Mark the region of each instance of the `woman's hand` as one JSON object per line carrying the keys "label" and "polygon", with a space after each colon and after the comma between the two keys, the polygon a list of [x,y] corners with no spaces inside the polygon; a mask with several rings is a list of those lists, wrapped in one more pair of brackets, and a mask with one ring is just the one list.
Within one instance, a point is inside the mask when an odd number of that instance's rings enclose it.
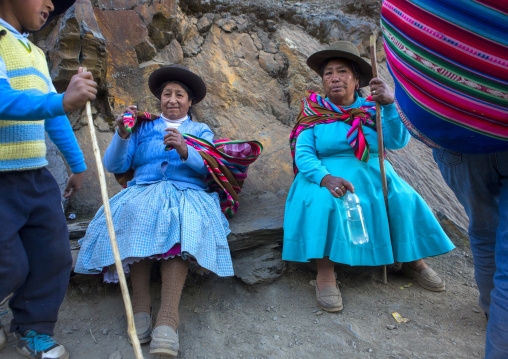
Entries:
{"label": "woman's hand", "polygon": [[129,113],[133,114],[133,116],[137,117],[137,106],[132,105],[128,107],[124,110],[122,114],[120,114],[115,120],[116,125],[117,123],[118,129],[118,133],[121,138],[125,140],[126,139],[130,136],[130,132],[126,129],[124,124],[123,122],[124,114]]}
{"label": "woman's hand", "polygon": [[392,91],[384,81],[379,78],[373,78],[369,84],[371,92],[372,98],[373,100],[378,102],[382,105],[388,105],[394,103],[394,95]]}
{"label": "woman's hand", "polygon": [[177,129],[173,128],[167,128],[165,131],[169,132],[164,136],[164,145],[172,145],[177,152],[184,161],[188,158],[188,150],[187,145],[183,136]]}
{"label": "woman's hand", "polygon": [[348,190],[354,194],[354,186],[348,181],[340,177],[336,177],[331,175],[326,175],[321,181],[320,185],[327,188],[333,197],[339,198],[345,195]]}

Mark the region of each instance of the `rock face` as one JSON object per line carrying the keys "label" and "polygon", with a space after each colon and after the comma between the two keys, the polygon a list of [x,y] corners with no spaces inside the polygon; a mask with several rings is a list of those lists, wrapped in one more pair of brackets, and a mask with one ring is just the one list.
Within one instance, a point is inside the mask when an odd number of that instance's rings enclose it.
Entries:
{"label": "rock face", "polygon": [[[320,80],[306,65],[306,57],[335,40],[348,40],[356,44],[362,55],[367,57],[369,37],[373,32],[380,35],[378,26],[381,1],[359,0],[342,0],[334,2],[315,0],[303,2],[267,0],[253,1],[231,0],[193,0],[178,2],[174,0],[96,0],[92,1],[78,0],[75,5],[52,26],[35,35],[34,41],[48,54],[51,73],[57,88],[62,91],[79,66],[83,65],[92,71],[100,86],[98,98],[94,103],[94,121],[102,154],[107,147],[114,132],[114,119],[130,103],[150,112],[160,112],[158,103],[147,88],[148,75],[156,68],[173,63],[184,64],[202,76],[208,87],[207,97],[193,109],[194,120],[207,123],[218,138],[260,140],[264,146],[264,153],[251,167],[242,195],[239,214],[231,222],[232,228],[231,245],[235,255],[235,270],[247,283],[269,280],[282,271],[280,251],[284,199],[293,179],[288,137],[299,109],[300,100],[305,90],[322,91]],[[409,181],[446,223],[452,223],[464,232],[467,222],[462,209],[442,180],[429,150],[414,140],[403,150],[388,154],[389,158],[402,177]],[[81,113],[73,113],[70,119],[86,158],[89,169],[82,190],[70,200],[70,208],[80,217],[91,217],[101,205],[98,177],[86,121]],[[386,68],[382,43],[378,39],[377,52],[381,77],[391,80]],[[107,179],[110,197],[122,189],[109,173]],[[256,258],[246,265],[246,251]],[[255,202],[257,212],[248,210]],[[266,262],[263,270],[256,266]]]}

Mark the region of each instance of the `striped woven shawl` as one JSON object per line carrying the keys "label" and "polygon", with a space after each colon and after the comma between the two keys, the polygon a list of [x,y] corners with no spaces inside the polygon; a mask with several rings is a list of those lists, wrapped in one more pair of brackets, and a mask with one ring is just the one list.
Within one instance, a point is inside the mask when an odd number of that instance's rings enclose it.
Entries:
{"label": "striped woven shawl", "polygon": [[[183,134],[186,143],[196,149],[201,156],[210,174],[206,178],[207,185],[212,192],[218,192],[221,209],[228,219],[234,216],[238,209],[239,205],[239,194],[247,175],[248,166],[254,162],[259,156],[264,148],[259,141],[234,141],[226,139],[215,140],[212,144],[200,138],[187,134]],[[165,150],[172,149],[168,145]]]}
{"label": "striped woven shawl", "polygon": [[395,80],[396,105],[403,121],[413,136],[434,148],[444,148],[463,153],[485,153],[508,150],[508,2],[495,0],[384,0],[381,22],[388,65]]}
{"label": "striped woven shawl", "polygon": [[[196,149],[201,156],[209,172],[205,180],[209,190],[218,193],[221,209],[224,214],[228,219],[234,216],[238,209],[239,205],[239,194],[247,175],[248,166],[254,162],[259,156],[264,148],[259,141],[234,141],[226,139],[215,140],[212,144],[200,138],[187,134],[182,134],[187,144]],[[128,181],[132,180],[135,171],[131,169],[125,173],[115,175],[116,180],[125,188]],[[139,121],[148,120],[156,120],[158,116],[144,112],[139,112],[138,118],[132,122],[131,131]],[[166,150],[171,150],[172,146],[166,146]],[[132,121],[132,119],[128,119],[125,121]]]}
{"label": "striped woven shawl", "polygon": [[295,162],[295,149],[298,136],[305,130],[312,128],[317,125],[331,123],[338,121],[342,121],[352,126],[347,135],[348,144],[354,149],[355,157],[364,162],[368,162],[369,156],[369,146],[364,136],[362,126],[365,125],[375,130],[375,104],[369,96],[361,108],[351,108],[346,110],[328,101],[318,94],[312,91],[306,91],[306,97],[302,99],[302,105],[295,125],[290,135],[289,141],[293,164],[294,176],[299,172]]}

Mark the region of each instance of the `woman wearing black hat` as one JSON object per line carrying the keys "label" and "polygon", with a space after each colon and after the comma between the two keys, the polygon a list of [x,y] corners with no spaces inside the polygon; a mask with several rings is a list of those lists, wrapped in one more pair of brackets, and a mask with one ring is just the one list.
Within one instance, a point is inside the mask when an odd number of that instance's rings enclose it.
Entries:
{"label": "woman wearing black hat", "polygon": [[[232,276],[233,270],[227,239],[229,225],[221,210],[217,195],[206,191],[205,175],[209,173],[202,158],[194,148],[186,144],[182,132],[212,142],[213,134],[207,124],[192,122],[190,112],[191,106],[199,102],[205,97],[206,87],[201,78],[183,66],[174,65],[156,70],[149,77],[149,89],[160,101],[162,115],[157,120],[140,122],[131,134],[123,125],[123,115],[117,118],[118,130],[104,156],[105,167],[112,173],[122,173],[134,168],[134,176],[125,189],[110,200],[111,209],[121,256],[126,272],[130,272],[133,290],[132,300],[136,327],[141,344],[151,341],[149,353],[177,355],[179,346],[177,328],[179,320],[178,307],[182,289],[187,275],[189,263],[198,265],[221,276]],[[81,241],[81,247],[75,271],[82,273],[102,273],[114,262],[107,233],[104,213],[102,207],[90,224],[85,237]],[[153,333],[151,319],[151,303],[149,291],[150,268],[156,260],[161,260],[162,289],[161,306]],[[116,281],[115,273],[105,272],[105,281]],[[124,111],[136,114],[136,107],[129,107]],[[165,151],[166,144],[172,146],[173,150]]]}
{"label": "woman wearing black hat", "polygon": [[[395,109],[393,93],[380,78],[372,78],[371,66],[359,56],[357,48],[351,43],[343,41],[332,44],[329,49],[315,53],[308,58],[307,64],[321,76],[326,98],[310,91],[303,100],[301,112],[291,135],[290,143],[294,160],[295,179],[287,198],[284,225],[283,259],[303,262],[316,259],[318,271],[316,282],[316,299],[322,309],[332,312],[343,310],[342,300],[334,274],[334,263],[342,263],[351,265],[374,266],[403,262],[403,272],[416,279],[420,285],[429,290],[440,291],[445,290],[445,283],[432,269],[427,267],[422,258],[448,252],[454,247],[421,197],[396,174],[389,163],[385,163],[388,182],[388,202],[389,212],[387,216],[382,192],[375,127],[375,100],[382,104],[383,136],[386,149],[398,149],[406,145],[410,137]],[[348,191],[358,196],[363,211],[369,240],[362,244],[354,244],[348,229],[346,211],[341,199]],[[370,85],[372,97],[366,99],[359,96],[359,87]]]}

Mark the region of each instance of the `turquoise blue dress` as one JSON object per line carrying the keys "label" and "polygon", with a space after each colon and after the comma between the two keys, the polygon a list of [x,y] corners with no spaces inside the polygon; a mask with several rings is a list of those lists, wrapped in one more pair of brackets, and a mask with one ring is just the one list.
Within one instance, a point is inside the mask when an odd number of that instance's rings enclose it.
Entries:
{"label": "turquoise blue dress", "polygon": [[[366,164],[355,157],[352,149],[348,144],[346,134],[351,127],[343,122],[336,122],[329,124],[321,124],[303,131],[297,138],[295,160],[299,171],[291,187],[286,201],[284,225],[283,260],[305,262],[311,259],[327,257],[334,262],[357,266],[373,266],[412,261],[422,258],[442,254],[451,250],[455,247],[441,228],[430,209],[418,193],[397,175],[390,163],[385,160],[385,167],[387,179],[389,212],[387,218],[381,181],[378,155],[377,134],[373,129],[363,126],[365,137],[370,147],[370,159]],[[347,227],[345,209],[342,200],[334,198],[326,188],[320,186],[321,179],[328,174],[343,178],[352,183],[360,200],[369,236],[369,243],[354,245],[350,240]],[[388,149],[402,148],[408,143],[410,136],[400,119],[394,105],[389,105],[382,108],[384,145]],[[358,97],[352,107],[360,107],[366,99]]]}

